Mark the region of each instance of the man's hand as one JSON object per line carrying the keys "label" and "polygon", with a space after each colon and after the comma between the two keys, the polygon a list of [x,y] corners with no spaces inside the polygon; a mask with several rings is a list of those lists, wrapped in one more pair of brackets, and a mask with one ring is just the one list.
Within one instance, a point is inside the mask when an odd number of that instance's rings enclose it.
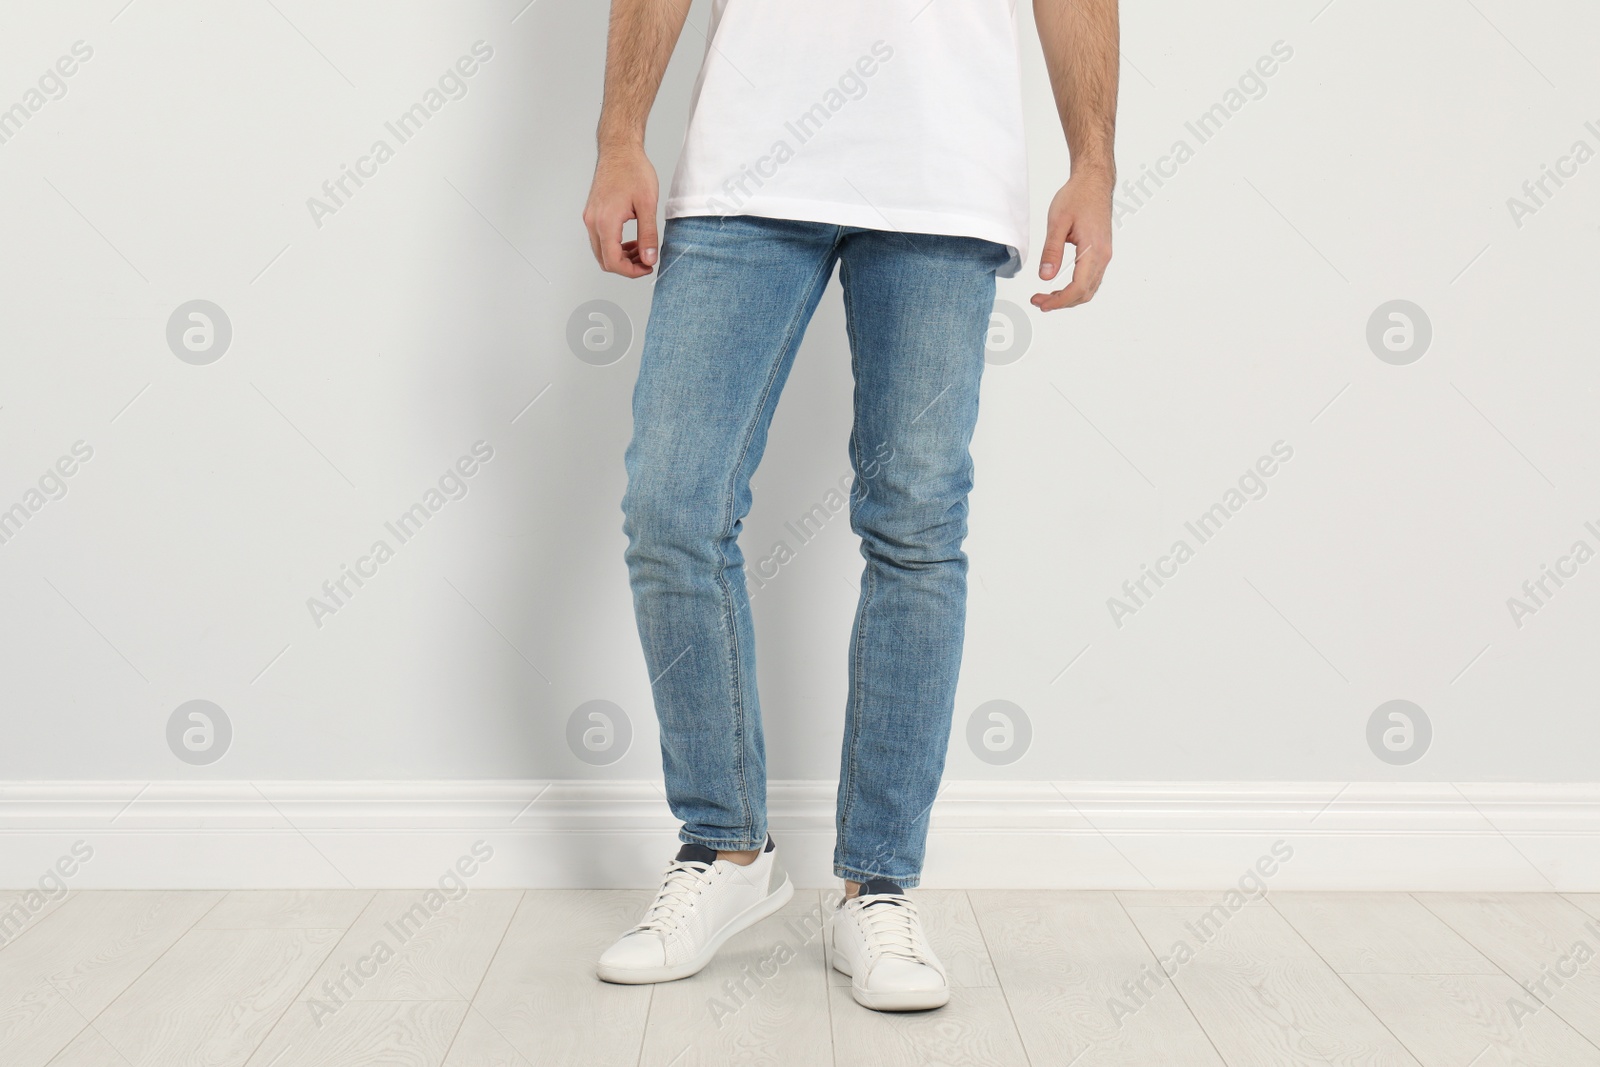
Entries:
{"label": "man's hand", "polygon": [[[588,201],[582,215],[595,257],[605,271],[636,279],[651,274],[657,260],[659,247],[656,220],[658,193],[658,176],[642,147],[601,150]],[[630,219],[637,221],[637,240],[622,241],[624,225]]]}
{"label": "man's hand", "polygon": [[1057,292],[1036,294],[1030,302],[1042,311],[1079,305],[1094,297],[1111,256],[1112,198],[1115,180],[1114,139],[1119,66],[1119,29],[1118,0],[1034,0],[1034,14],[1072,162],[1071,178],[1055,196],[1050,207],[1047,234],[1040,265],[1040,278],[1049,282],[1064,269],[1065,244],[1073,244],[1075,252],[1070,284]]}
{"label": "man's hand", "polygon": [[1054,197],[1049,210],[1046,239],[1041,257],[1039,277],[1047,282],[1058,277],[1064,262],[1065,245],[1071,244],[1076,249],[1069,285],[1052,293],[1038,293],[1031,298],[1031,304],[1043,311],[1077,306],[1090,300],[1098,289],[1111,256],[1113,177],[1109,174],[1095,169],[1074,174]]}

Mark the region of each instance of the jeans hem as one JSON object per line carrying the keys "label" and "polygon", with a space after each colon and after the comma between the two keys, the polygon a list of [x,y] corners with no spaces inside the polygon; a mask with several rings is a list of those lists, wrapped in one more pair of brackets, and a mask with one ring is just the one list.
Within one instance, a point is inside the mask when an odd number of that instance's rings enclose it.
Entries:
{"label": "jeans hem", "polygon": [[838,864],[834,864],[834,876],[851,881],[863,883],[874,878],[884,878],[894,882],[905,889],[916,888],[920,882],[920,874],[899,875],[881,872],[871,872]]}
{"label": "jeans hem", "polygon": [[679,842],[698,844],[721,851],[758,851],[765,847],[767,837],[765,833],[755,838],[715,838],[694,834],[686,830],[679,830]]}

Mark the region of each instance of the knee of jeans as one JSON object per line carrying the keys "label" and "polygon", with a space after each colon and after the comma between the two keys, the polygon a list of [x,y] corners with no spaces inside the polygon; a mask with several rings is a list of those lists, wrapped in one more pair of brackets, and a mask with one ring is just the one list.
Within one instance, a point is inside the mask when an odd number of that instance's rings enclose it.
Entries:
{"label": "knee of jeans", "polygon": [[923,499],[873,501],[869,498],[852,513],[852,524],[869,556],[903,568],[912,568],[963,563],[966,558],[961,548],[967,532],[967,498],[963,493]]}
{"label": "knee of jeans", "polygon": [[724,508],[708,494],[694,491],[684,480],[666,474],[630,474],[622,505],[624,520],[623,529],[629,541],[625,554],[630,567],[660,567],[687,566],[714,561],[724,522]]}

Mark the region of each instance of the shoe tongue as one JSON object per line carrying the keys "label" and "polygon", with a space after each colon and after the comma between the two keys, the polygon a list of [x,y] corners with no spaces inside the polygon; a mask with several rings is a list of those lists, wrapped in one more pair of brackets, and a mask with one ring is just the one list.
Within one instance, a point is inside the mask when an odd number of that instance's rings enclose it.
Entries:
{"label": "shoe tongue", "polygon": [[[865,897],[871,895],[883,894],[904,895],[904,890],[900,885],[886,878],[872,878],[863,883],[858,891],[858,896]],[[899,901],[877,901],[872,903],[893,904],[898,905]]]}
{"label": "shoe tongue", "polygon": [[718,856],[716,850],[697,843],[684,843],[675,857],[675,862],[695,862],[707,864],[713,864]]}

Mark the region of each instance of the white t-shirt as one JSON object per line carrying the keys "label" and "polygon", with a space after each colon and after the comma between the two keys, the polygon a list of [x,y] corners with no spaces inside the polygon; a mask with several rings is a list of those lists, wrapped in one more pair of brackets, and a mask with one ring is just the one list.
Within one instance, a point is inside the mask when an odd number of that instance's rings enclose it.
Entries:
{"label": "white t-shirt", "polygon": [[1014,276],[1028,250],[1029,210],[1015,0],[714,0],[706,55],[696,84],[686,139],[666,204],[666,216],[753,215],[869,228],[978,237],[1010,246],[1015,258],[999,274]]}

